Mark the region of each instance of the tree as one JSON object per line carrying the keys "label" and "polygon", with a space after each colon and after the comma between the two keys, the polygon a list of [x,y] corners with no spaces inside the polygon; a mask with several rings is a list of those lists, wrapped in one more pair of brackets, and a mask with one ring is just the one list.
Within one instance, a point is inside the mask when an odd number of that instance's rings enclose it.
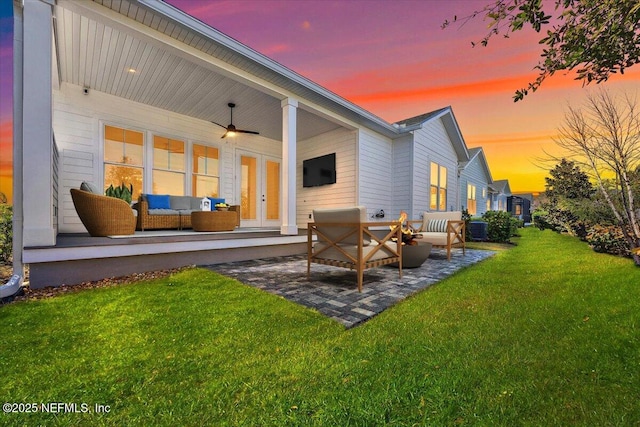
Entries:
{"label": "tree", "polygon": [[[621,227],[636,265],[640,265],[640,213],[637,172],[640,167],[640,113],[636,97],[627,95],[614,98],[609,92],[602,90],[595,94],[589,95],[584,109],[570,107],[565,115],[564,123],[559,130],[559,136],[556,143],[568,153],[576,162],[588,170],[612,212],[617,224]],[[606,179],[610,175],[614,179]]]}
{"label": "tree", "polygon": [[560,163],[555,166],[550,172],[551,177],[545,177],[546,184],[545,185],[546,194],[550,199],[554,200],[560,197],[570,199],[581,199],[590,198],[593,194],[593,188],[587,174],[582,171],[574,162],[563,158]]}
{"label": "tree", "polygon": [[[600,83],[607,80],[611,74],[622,73],[628,68],[640,62],[640,2],[636,0],[555,0],[546,3],[541,0],[493,0],[490,4],[466,17],[465,22],[480,15],[489,21],[489,32],[479,44],[486,47],[492,37],[502,33],[505,37],[528,26],[539,33],[546,29],[546,35],[539,42],[543,47],[541,58],[535,68],[540,71],[538,77],[525,88],[515,91],[514,101],[522,100],[530,91],[536,91],[547,77],[564,70],[576,70],[577,74],[576,80],[582,81],[584,85],[593,81]],[[445,21],[443,28],[448,26],[451,22]],[[550,13],[550,4],[556,6]]]}

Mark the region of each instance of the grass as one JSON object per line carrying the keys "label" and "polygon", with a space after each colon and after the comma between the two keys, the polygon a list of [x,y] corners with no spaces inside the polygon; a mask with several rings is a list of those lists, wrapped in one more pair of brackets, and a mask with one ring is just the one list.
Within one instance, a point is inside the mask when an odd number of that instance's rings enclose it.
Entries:
{"label": "grass", "polygon": [[7,402],[60,402],[110,405],[110,413],[0,414],[1,425],[268,425],[370,426],[374,425],[585,426],[640,426],[640,270],[629,260],[597,254],[573,238],[527,228],[517,245],[391,308],[359,328],[348,330],[315,312],[205,270],[194,269],[160,280],[66,295],[47,300],[13,304],[0,308],[0,395]]}

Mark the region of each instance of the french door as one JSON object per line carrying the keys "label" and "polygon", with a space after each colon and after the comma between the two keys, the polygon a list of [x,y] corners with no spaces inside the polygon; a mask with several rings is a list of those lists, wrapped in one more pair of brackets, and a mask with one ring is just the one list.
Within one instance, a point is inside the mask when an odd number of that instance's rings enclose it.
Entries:
{"label": "french door", "polygon": [[280,213],[281,209],[281,160],[277,158],[241,150],[236,150],[237,164],[236,185],[240,194],[241,222],[241,227],[279,227],[281,223]]}

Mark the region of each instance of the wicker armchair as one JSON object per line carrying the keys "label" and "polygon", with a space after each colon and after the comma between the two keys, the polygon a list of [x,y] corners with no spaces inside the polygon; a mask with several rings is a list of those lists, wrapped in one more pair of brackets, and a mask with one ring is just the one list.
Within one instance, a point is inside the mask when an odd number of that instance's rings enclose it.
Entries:
{"label": "wicker armchair", "polygon": [[81,221],[91,236],[96,237],[103,237],[113,235],[131,235],[135,233],[136,220],[132,209],[126,201],[112,197],[95,194],[77,189],[71,189],[70,191],[75,208]]}

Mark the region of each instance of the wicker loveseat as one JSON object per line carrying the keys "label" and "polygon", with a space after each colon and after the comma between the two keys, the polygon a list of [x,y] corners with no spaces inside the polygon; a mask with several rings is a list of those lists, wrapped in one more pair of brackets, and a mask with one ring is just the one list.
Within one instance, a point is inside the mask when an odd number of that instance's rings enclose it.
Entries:
{"label": "wicker loveseat", "polygon": [[[156,195],[146,194],[142,194],[139,199],[135,207],[138,212],[136,229],[141,231],[153,229],[185,229],[192,228],[191,219],[191,212],[200,210],[200,206],[201,198],[188,196]],[[236,226],[240,226],[240,210],[238,205],[233,205],[228,209],[237,212],[237,217]],[[216,203],[224,203],[224,199],[211,199],[213,207]]]}
{"label": "wicker loveseat", "polygon": [[136,221],[133,211],[128,203],[123,200],[77,189],[70,189],[71,197],[77,213],[81,221],[91,236],[96,237],[102,237],[114,235],[131,235],[135,233]]}

